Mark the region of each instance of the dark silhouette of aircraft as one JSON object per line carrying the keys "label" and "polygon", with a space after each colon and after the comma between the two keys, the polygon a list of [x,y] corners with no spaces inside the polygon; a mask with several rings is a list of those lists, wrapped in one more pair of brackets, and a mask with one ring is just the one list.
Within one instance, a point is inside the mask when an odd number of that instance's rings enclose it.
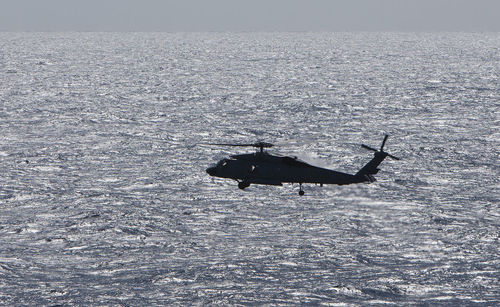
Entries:
{"label": "dark silhouette of aircraft", "polygon": [[385,135],[379,150],[373,148],[363,144],[361,146],[366,149],[374,151],[374,157],[355,174],[349,174],[319,167],[314,166],[296,158],[298,157],[274,155],[267,153],[263,148],[270,148],[275,145],[265,142],[259,142],[247,144],[206,143],[205,145],[248,147],[255,147],[260,149],[256,153],[232,155],[228,158],[221,159],[217,164],[206,169],[206,172],[211,176],[233,179],[237,181],[239,189],[244,189],[248,187],[252,184],[273,185],[280,186],[284,183],[299,183],[300,186],[299,195],[305,195],[301,185],[305,183],[324,184],[332,184],[343,185],[359,183],[370,183],[375,181],[374,175],[378,173],[378,165],[387,157],[397,160],[401,159],[382,151],[389,135]]}

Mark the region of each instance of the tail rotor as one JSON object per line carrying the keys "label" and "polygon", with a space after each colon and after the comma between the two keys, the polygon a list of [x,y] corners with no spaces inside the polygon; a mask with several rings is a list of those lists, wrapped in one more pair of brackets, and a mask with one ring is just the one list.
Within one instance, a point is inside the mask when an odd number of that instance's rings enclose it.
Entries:
{"label": "tail rotor", "polygon": [[395,160],[399,160],[401,159],[388,153],[383,150],[384,147],[389,135],[385,135],[380,148],[379,150],[373,148],[364,144],[360,145],[364,148],[368,150],[373,151],[376,153],[381,153]]}
{"label": "tail rotor", "polygon": [[395,160],[400,160],[399,158],[392,155],[384,151],[384,147],[388,137],[388,135],[385,135],[382,143],[379,150],[363,144],[361,146],[366,149],[374,152],[374,156],[361,170],[356,173],[356,176],[361,177],[363,182],[364,181],[372,182],[376,179],[372,176],[378,173],[379,169],[377,168],[382,161],[387,157],[389,157]]}

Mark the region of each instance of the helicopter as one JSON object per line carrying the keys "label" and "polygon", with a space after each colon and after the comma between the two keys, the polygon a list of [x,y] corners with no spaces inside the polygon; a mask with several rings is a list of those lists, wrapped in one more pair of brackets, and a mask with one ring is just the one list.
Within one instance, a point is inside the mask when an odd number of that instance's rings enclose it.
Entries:
{"label": "helicopter", "polygon": [[222,159],[215,165],[209,167],[205,170],[210,176],[224,178],[233,179],[238,182],[238,187],[243,190],[253,184],[281,186],[285,183],[299,183],[299,196],[305,195],[302,185],[306,183],[318,184],[321,186],[328,184],[344,185],[362,183],[371,183],[377,180],[373,176],[379,172],[378,166],[387,156],[395,160],[400,160],[400,159],[384,151],[385,144],[389,135],[385,135],[379,150],[366,145],[360,144],[363,148],[374,152],[374,157],[355,174],[349,174],[311,165],[301,160],[294,156],[285,156],[270,154],[263,149],[274,147],[274,145],[270,143],[260,141],[255,143],[243,144],[221,143],[203,143],[206,145],[244,147],[254,147],[260,149],[254,153],[232,155],[228,158]]}

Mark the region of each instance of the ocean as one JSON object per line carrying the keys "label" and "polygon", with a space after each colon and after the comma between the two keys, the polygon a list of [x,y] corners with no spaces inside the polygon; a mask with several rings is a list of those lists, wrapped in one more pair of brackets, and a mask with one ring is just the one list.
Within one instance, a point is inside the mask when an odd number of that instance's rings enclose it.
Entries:
{"label": "ocean", "polygon": [[[500,304],[500,181],[500,33],[87,33],[0,33],[0,306],[134,306],[309,305],[318,306],[415,305],[494,306]],[[207,146],[200,143],[249,143],[262,140],[276,144],[269,152],[296,156],[315,165],[355,174],[373,155],[359,144],[379,147],[385,133],[390,136],[384,149],[402,160],[384,160],[375,183],[343,186],[304,185],[305,196],[298,196],[298,184],[280,187],[252,185],[242,192],[235,181],[211,178],[204,169],[221,158],[255,149]]]}

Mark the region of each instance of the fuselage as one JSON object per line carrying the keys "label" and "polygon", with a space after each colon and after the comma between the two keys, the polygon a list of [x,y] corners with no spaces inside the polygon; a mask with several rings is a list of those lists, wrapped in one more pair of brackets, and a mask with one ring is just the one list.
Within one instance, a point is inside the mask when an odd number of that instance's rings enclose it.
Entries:
{"label": "fuselage", "polygon": [[220,160],[217,164],[205,170],[211,176],[233,179],[237,181],[239,189],[244,189],[252,184],[279,185],[283,183],[299,183],[300,186],[299,195],[305,195],[301,185],[305,183],[346,185],[365,182],[370,183],[375,181],[374,175],[378,173],[380,164],[386,157],[390,157],[395,160],[399,160],[399,158],[387,153],[383,149],[388,137],[386,134],[379,149],[375,149],[362,143],[362,147],[374,152],[373,158],[361,168],[358,172],[353,175],[311,165],[294,157],[268,154],[263,149],[273,147],[273,143],[259,142],[248,144],[220,143],[207,143],[207,145],[249,147],[257,147],[261,151],[251,154],[245,154],[233,155],[228,158]]}
{"label": "fuselage", "polygon": [[336,184],[340,185],[367,181],[364,176],[358,176],[314,166],[299,160],[295,157],[271,155],[265,152],[263,153],[258,152],[254,154],[246,154],[231,156],[231,159],[223,159],[218,162],[216,166],[208,168],[207,171],[210,175],[223,178],[229,178],[255,184],[262,184],[281,185],[281,183],[306,183],[329,184]]}

